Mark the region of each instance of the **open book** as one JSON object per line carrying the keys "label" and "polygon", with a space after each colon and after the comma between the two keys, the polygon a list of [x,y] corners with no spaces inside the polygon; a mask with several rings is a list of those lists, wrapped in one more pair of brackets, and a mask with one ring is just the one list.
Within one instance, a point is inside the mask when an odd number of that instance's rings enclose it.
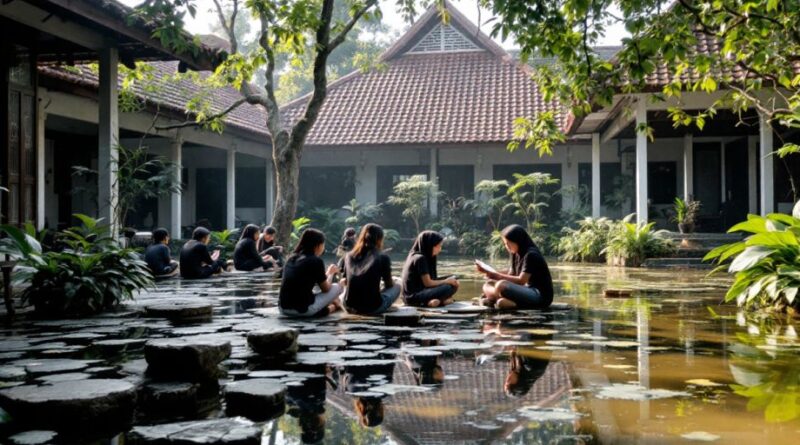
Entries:
{"label": "open book", "polygon": [[475,259],[475,264],[483,270],[492,273],[497,273],[497,270],[490,265],[478,259]]}

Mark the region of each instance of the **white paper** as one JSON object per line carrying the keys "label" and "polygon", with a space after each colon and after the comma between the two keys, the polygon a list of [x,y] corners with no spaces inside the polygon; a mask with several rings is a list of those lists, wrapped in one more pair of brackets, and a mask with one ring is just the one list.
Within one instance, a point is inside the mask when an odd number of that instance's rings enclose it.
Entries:
{"label": "white paper", "polygon": [[476,259],[475,258],[475,263],[483,270],[492,273],[497,273],[497,270],[495,269],[490,265],[480,260]]}

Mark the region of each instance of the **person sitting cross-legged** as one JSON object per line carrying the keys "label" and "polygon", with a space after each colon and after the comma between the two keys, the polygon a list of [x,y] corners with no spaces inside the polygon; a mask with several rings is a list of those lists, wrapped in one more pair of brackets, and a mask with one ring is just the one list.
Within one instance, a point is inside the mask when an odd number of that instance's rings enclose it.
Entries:
{"label": "person sitting cross-legged", "polygon": [[276,262],[273,257],[267,254],[259,254],[256,246],[256,242],[259,236],[259,227],[253,224],[246,226],[242,232],[242,235],[234,250],[233,256],[233,260],[235,268],[240,271],[264,271],[272,269],[276,267]]}
{"label": "person sitting cross-legged", "polygon": [[[321,231],[311,228],[304,230],[292,255],[287,259],[282,272],[282,280],[279,295],[279,303],[281,314],[292,317],[321,317],[341,309],[341,303],[339,297],[343,290],[342,286],[333,282],[338,270],[336,265],[330,265],[326,271],[324,262],[321,256],[325,249],[325,236]],[[314,286],[319,286],[320,292],[314,293]]]}
{"label": "person sitting cross-legged", "polygon": [[163,228],[157,228],[152,234],[154,243],[146,248],[144,256],[145,261],[154,276],[159,277],[172,276],[177,273],[178,263],[171,259],[170,250],[168,246],[170,239],[169,232]]}
{"label": "person sitting cross-legged", "polygon": [[380,252],[383,246],[384,232],[380,225],[369,223],[362,228],[354,247],[344,258],[344,281],[347,285],[344,300],[344,305],[348,312],[369,315],[376,315],[386,312],[400,296],[401,288],[400,283],[392,278],[391,267],[391,261],[388,256]]}
{"label": "person sitting cross-legged", "polygon": [[192,239],[186,242],[182,248],[180,255],[180,273],[183,278],[196,279],[207,278],[222,271],[224,264],[219,258],[220,253],[218,250],[210,253],[207,245],[210,241],[210,231],[203,227],[197,227],[192,234]]}
{"label": "person sitting cross-legged", "polygon": [[438,279],[437,272],[437,256],[441,252],[444,239],[442,235],[433,231],[423,231],[418,236],[404,264],[402,276],[402,293],[405,303],[410,306],[431,307],[443,306],[453,302],[453,297],[459,287],[459,283],[455,277],[451,277],[444,279]]}

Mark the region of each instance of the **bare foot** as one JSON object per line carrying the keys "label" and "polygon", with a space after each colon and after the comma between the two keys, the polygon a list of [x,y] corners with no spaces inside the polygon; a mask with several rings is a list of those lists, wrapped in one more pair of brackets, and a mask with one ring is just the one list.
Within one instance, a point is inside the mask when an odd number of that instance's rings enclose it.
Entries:
{"label": "bare foot", "polygon": [[440,300],[436,299],[433,299],[427,303],[427,307],[434,308],[439,307],[441,304]]}
{"label": "bare foot", "polygon": [[441,306],[446,306],[451,304],[455,301],[451,298],[448,299],[442,302]]}
{"label": "bare foot", "polygon": [[340,309],[336,304],[329,304],[328,306],[328,310],[329,314],[333,313]]}
{"label": "bare foot", "polygon": [[514,309],[517,307],[516,303],[510,300],[505,298],[502,298],[497,301],[496,306],[497,309],[505,310],[509,310]]}

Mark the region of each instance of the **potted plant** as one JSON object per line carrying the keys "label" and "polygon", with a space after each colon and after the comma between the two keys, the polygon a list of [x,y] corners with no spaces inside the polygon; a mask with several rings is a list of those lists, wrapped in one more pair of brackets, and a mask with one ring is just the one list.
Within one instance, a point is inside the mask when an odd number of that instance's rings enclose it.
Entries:
{"label": "potted plant", "polygon": [[677,223],[680,234],[687,234],[693,232],[696,219],[700,206],[700,202],[693,200],[686,201],[676,196],[674,203],[674,210],[675,214],[672,220]]}

